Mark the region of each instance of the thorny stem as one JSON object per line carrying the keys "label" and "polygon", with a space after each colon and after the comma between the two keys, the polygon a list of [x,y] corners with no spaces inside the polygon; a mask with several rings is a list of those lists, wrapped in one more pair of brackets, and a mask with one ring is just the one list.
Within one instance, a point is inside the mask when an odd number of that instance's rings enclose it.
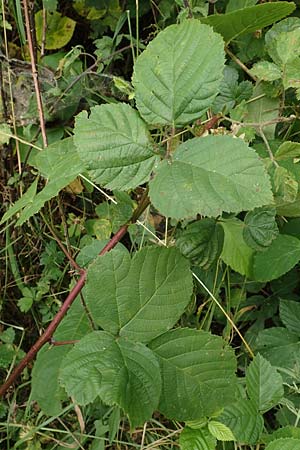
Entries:
{"label": "thorny stem", "polygon": [[37,103],[39,118],[40,125],[43,142],[44,147],[47,147],[48,142],[47,141],[46,129],[45,124],[44,114],[41,95],[38,77],[38,73],[35,59],[35,55],[33,41],[31,31],[28,4],[27,0],[23,0],[26,31],[31,63],[32,73]]}
{"label": "thorny stem", "polygon": [[[34,344],[26,355],[16,367],[6,381],[0,388],[0,398],[2,397],[23,371],[28,364],[33,360],[40,349],[48,342],[50,342],[53,335],[58,326],[67,313],[70,307],[76,298],[80,293],[86,282],[87,271],[82,269],[80,271],[80,277],[76,284],[70,292],[60,309],[45,331]],[[129,225],[129,223],[135,223],[143,212],[148,206],[150,202],[147,189],[145,191],[141,200],[135,211],[133,213],[131,221],[121,227],[118,231],[104,247],[99,254],[101,256],[113,249],[123,237],[126,233]]]}

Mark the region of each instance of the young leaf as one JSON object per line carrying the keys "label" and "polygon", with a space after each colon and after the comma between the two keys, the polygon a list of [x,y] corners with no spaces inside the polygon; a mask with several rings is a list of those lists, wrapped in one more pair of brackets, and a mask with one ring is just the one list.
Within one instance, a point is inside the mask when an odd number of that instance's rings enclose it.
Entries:
{"label": "young leaf", "polygon": [[300,240],[292,236],[286,235],[278,235],[265,252],[259,252],[254,255],[253,262],[253,279],[257,281],[269,281],[280,277],[294,267],[300,259]]}
{"label": "young leaf", "polygon": [[216,438],[211,435],[209,431],[205,428],[197,429],[193,429],[186,426],[180,435],[179,442],[181,450],[215,450],[216,446]]}
{"label": "young leaf", "polygon": [[281,320],[290,332],[297,334],[300,336],[300,326],[299,328],[300,320],[300,303],[297,301],[293,301],[280,299],[280,318]]}
{"label": "young leaf", "polygon": [[258,412],[255,404],[253,401],[241,398],[238,402],[226,407],[219,418],[217,419],[230,428],[237,441],[252,445],[257,443],[263,430],[263,426],[264,424],[262,415]]}
{"label": "young leaf", "polygon": [[278,403],[284,397],[283,381],[281,376],[274,367],[272,367],[270,363],[259,354],[258,354],[248,367],[246,373],[246,381],[247,391],[250,398],[255,404],[258,411],[264,413],[269,410]]}
{"label": "young leaf", "polygon": [[236,10],[228,13],[209,16],[205,18],[200,18],[201,22],[213,26],[214,30],[219,33],[224,37],[226,43],[229,43],[231,40],[236,39],[241,35],[250,33],[268,26],[292,13],[295,8],[295,4],[284,1],[282,2],[261,4],[246,8]]}
{"label": "young leaf", "polygon": [[271,442],[265,449],[266,450],[299,450],[300,446],[300,439],[286,438],[282,438]]}
{"label": "young leaf", "polygon": [[137,106],[143,118],[150,124],[178,126],[184,125],[198,118],[208,110],[218,92],[219,85],[221,81],[224,64],[224,44],[222,38],[210,28],[202,24],[197,20],[189,20],[177,25],[172,25],[160,32],[137,59],[134,69],[133,81]]}
{"label": "young leaf", "polygon": [[215,420],[212,420],[208,422],[208,428],[210,432],[217,440],[224,441],[234,441],[236,440],[231,430],[227,426],[222,423]]}
{"label": "young leaf", "polygon": [[206,270],[210,268],[220,255],[222,251],[224,239],[224,232],[222,226],[212,219],[201,219],[203,220],[189,224],[180,235],[176,242],[176,245],[184,256],[188,258],[196,265],[198,265]]}
{"label": "young leaf", "polygon": [[271,243],[275,239],[279,232],[275,218],[276,214],[275,208],[269,207],[264,207],[248,212],[245,217],[244,222],[245,226],[243,230],[243,236],[246,243],[253,249],[259,251],[265,250]]}
{"label": "young leaf", "polygon": [[[240,139],[235,139],[229,136],[208,136],[204,138],[194,138],[180,145],[175,152],[171,163],[164,161],[158,166],[156,175],[150,183],[150,197],[155,207],[164,215],[179,219],[193,217],[198,213],[207,216],[216,217],[224,211],[229,212],[238,212],[271,203],[273,202],[269,179],[265,172],[263,165],[254,150],[250,148]],[[170,202],[170,193],[172,197]]]}
{"label": "young leaf", "polygon": [[132,427],[140,425],[150,418],[153,412],[157,408],[161,389],[161,380],[158,361],[150,350],[142,344],[133,342],[122,338],[116,338],[105,331],[96,331],[87,335],[71,350],[63,361],[60,375],[61,381],[69,395],[74,397],[79,404],[86,404],[92,402],[98,395],[105,404],[113,405],[117,404],[128,414]]}
{"label": "young leaf", "polygon": [[242,274],[250,277],[252,265],[253,251],[246,243],[243,237],[243,232],[244,226],[243,222],[238,219],[228,219],[221,222],[225,234],[223,251],[221,255],[222,260],[234,270]]}
{"label": "young leaf", "polygon": [[111,189],[127,190],[135,187],[149,179],[150,174],[158,158],[153,151],[151,140],[147,127],[136,111],[127,104],[121,103],[117,104],[105,104],[91,108],[90,117],[85,110],[76,116],[74,139],[80,157],[85,164],[94,181]]}
{"label": "young leaf", "polygon": [[86,299],[90,310],[97,324],[107,331],[140,342],[147,342],[171,328],[180,317],[190,300],[192,292],[192,278],[188,262],[176,248],[145,247],[131,259],[129,253],[116,249],[103,256],[99,257],[90,267],[87,278],[86,289]]}
{"label": "young leaf", "polygon": [[159,407],[160,411],[168,417],[184,421],[193,420],[210,415],[231,402],[236,388],[236,379],[235,375],[236,359],[230,347],[225,347],[222,338],[200,330],[178,328],[160,336],[150,343],[150,347],[159,360],[162,376],[162,392]]}

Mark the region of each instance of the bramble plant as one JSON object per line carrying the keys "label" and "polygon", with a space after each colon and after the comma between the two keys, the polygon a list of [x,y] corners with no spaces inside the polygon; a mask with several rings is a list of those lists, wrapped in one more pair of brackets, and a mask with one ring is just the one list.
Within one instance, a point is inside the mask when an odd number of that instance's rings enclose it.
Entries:
{"label": "bramble plant", "polygon": [[[251,448],[270,450],[296,450],[300,448],[298,395],[300,354],[299,345],[300,300],[294,293],[300,281],[296,266],[300,260],[299,199],[300,164],[299,121],[297,117],[300,83],[300,18],[288,17],[296,9],[293,2],[267,2],[228,0],[224,14],[203,15],[205,2],[182,2],[178,23],[167,26],[145,46],[137,40],[132,50],[133,66],[132,83],[114,77],[114,85],[126,98],[91,106],[76,115],[71,137],[58,136],[42,150],[36,145],[29,163],[47,183],[37,192],[41,183],[36,179],[19,200],[5,212],[0,224],[8,223],[16,216],[16,227],[24,226],[40,213],[43,220],[43,206],[77,181],[80,194],[85,189],[98,191],[107,199],[96,206],[94,215],[83,224],[93,238],[81,243],[75,262],[69,251],[61,247],[79,277],[57,314],[40,309],[44,321],[52,319],[49,326],[0,388],[2,395],[36,356],[32,371],[30,399],[36,401],[45,415],[59,417],[65,410],[69,397],[75,405],[92,410],[104,408],[110,418],[109,439],[113,442],[120,419],[126,415],[131,430],[141,427],[158,412],[167,419],[185,423],[179,439],[181,449],[198,448],[202,450]],[[63,256],[52,243],[47,245],[42,260],[44,282],[31,289],[21,284],[20,310],[27,312],[50,291],[49,283],[61,277]],[[60,112],[72,116],[77,110],[84,87],[72,93],[73,84],[67,92],[53,95],[53,88],[46,90],[46,119],[54,113],[55,102],[72,97],[71,111]],[[0,361],[6,369],[13,358],[19,359],[12,327],[0,334]],[[120,42],[117,35],[96,40],[103,78],[110,58]],[[49,32],[45,49],[62,48],[71,38],[75,24],[69,18],[68,36]],[[80,54],[72,50],[59,66],[66,73]],[[277,431],[268,429],[268,413],[279,407]],[[149,219],[151,214],[165,224],[163,240]],[[42,15],[41,10],[36,15],[37,37],[41,41]],[[62,229],[71,231],[76,238],[76,229],[65,221]],[[60,23],[61,13],[54,12],[50,21]],[[87,2],[88,14],[96,14],[97,8]],[[264,35],[253,38],[252,33],[266,28]],[[10,138],[10,131],[3,127],[1,136]],[[245,66],[251,59],[252,69]]]}

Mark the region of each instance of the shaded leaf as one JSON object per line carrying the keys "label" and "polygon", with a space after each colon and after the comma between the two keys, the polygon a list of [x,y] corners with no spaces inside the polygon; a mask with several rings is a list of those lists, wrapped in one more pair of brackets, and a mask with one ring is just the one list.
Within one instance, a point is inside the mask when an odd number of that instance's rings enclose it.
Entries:
{"label": "shaded leaf", "polygon": [[[208,136],[204,138],[194,138],[180,145],[174,153],[172,162],[163,161],[158,167],[154,179],[150,181],[150,197],[155,207],[164,215],[179,219],[192,217],[199,213],[205,216],[217,217],[222,211],[231,212],[238,212],[267,204],[272,203],[272,197],[269,180],[262,163],[253,149],[248,147],[242,140],[233,138],[229,136]],[[170,201],[170,192],[172,192],[172,201]]]}
{"label": "shaded leaf", "polygon": [[80,157],[84,163],[94,181],[111,189],[129,190],[148,180],[157,158],[153,151],[150,135],[146,125],[135,110],[125,103],[98,105],[92,108],[89,118],[85,110],[77,115],[75,123],[74,140]]}
{"label": "shaded leaf", "polygon": [[264,423],[262,415],[257,410],[254,402],[246,399],[241,399],[241,400],[226,407],[218,419],[220,421],[230,428],[235,437],[238,442],[242,442],[245,444],[256,444],[258,441],[263,430]]}
{"label": "shaded leaf", "polygon": [[183,421],[194,420],[214,413],[226,405],[232,402],[236,387],[236,379],[235,375],[236,361],[234,354],[230,348],[224,345],[224,341],[219,337],[200,330],[178,328],[160,336],[150,343],[150,347],[159,360],[162,376],[162,392],[159,407],[160,411],[168,417]]}
{"label": "shaded leaf", "polygon": [[224,64],[224,44],[222,38],[214,33],[212,29],[202,24],[197,20],[189,20],[177,25],[171,25],[157,35],[142,54],[137,58],[134,69],[133,81],[137,106],[143,118],[150,124],[180,126],[188,123],[200,117],[211,106],[216,95],[221,81]]}
{"label": "shaded leaf", "polygon": [[300,240],[292,236],[286,235],[278,235],[276,239],[271,244],[266,251],[255,253],[253,260],[253,279],[260,281],[269,281],[280,277],[294,267],[300,259]]}
{"label": "shaded leaf", "polygon": [[[66,45],[71,39],[75,28],[76,22],[70,18],[62,15],[56,11],[46,11],[47,28],[45,45],[45,49],[50,50],[60,49]],[[41,10],[35,14],[35,19],[36,35],[39,46],[42,44],[43,36],[43,11]]]}
{"label": "shaded leaf", "polygon": [[294,333],[300,336],[300,326],[299,328],[300,320],[300,303],[296,301],[286,300],[281,299],[280,302],[280,319],[290,332]]}
{"label": "shaded leaf", "polygon": [[245,217],[244,222],[245,226],[243,230],[243,237],[245,241],[252,249],[260,251],[266,249],[271,243],[275,239],[279,232],[275,218],[276,214],[276,209],[272,207],[264,207],[248,212]]}
{"label": "shaded leaf", "polygon": [[252,265],[253,251],[246,243],[243,236],[244,225],[243,222],[238,219],[229,219],[227,220],[223,220],[221,223],[225,233],[224,244],[221,256],[222,260],[234,270],[242,274],[250,277]]}
{"label": "shaded leaf", "polygon": [[234,39],[235,39],[244,34],[251,33],[270,25],[292,13],[295,8],[295,4],[284,1],[270,4],[272,3],[267,3],[241,9],[224,14],[217,14],[204,18],[200,18],[201,22],[213,26],[214,30],[222,35],[227,43]]}
{"label": "shaded leaf", "polygon": [[194,264],[204,268],[205,269],[209,269],[218,258],[222,251],[224,239],[224,232],[222,226],[212,219],[204,219],[187,225],[176,241],[176,245],[184,256],[190,259]]}
{"label": "shaded leaf", "polygon": [[105,404],[113,405],[117,404],[128,414],[132,427],[142,424],[149,419],[158,405],[161,387],[161,380],[158,363],[154,355],[147,347],[140,343],[134,343],[121,337],[117,339],[107,332],[101,331],[96,331],[86,336],[71,350],[63,361],[60,375],[61,381],[70,396],[74,396],[77,402],[82,405],[92,402],[98,395]]}
{"label": "shaded leaf", "polygon": [[282,376],[284,381],[293,382],[293,378],[292,376],[293,372],[298,373],[298,369],[300,365],[300,343],[299,334],[292,333],[285,328],[281,327],[266,329],[260,332],[257,337],[256,344],[256,350],[260,352],[271,364],[272,366],[284,369],[279,371]]}
{"label": "shaded leaf", "polygon": [[38,179],[37,177],[34,181],[23,196],[18,199],[8,210],[3,216],[0,222],[0,225],[11,218],[13,215],[17,213],[30,204],[34,204],[36,194]]}
{"label": "shaded leaf", "polygon": [[246,370],[246,381],[247,391],[250,398],[255,404],[258,411],[264,413],[269,410],[274,406],[277,405],[284,395],[283,381],[281,376],[274,367],[272,367],[270,363],[259,354],[257,354]]}
{"label": "shaded leaf", "polygon": [[155,337],[171,328],[180,317],[190,300],[192,292],[192,278],[188,262],[176,248],[146,247],[135,253],[132,260],[128,252],[121,251],[116,249],[99,258],[89,267],[86,286],[86,300],[90,310],[97,324],[107,331],[139,342],[148,342]]}

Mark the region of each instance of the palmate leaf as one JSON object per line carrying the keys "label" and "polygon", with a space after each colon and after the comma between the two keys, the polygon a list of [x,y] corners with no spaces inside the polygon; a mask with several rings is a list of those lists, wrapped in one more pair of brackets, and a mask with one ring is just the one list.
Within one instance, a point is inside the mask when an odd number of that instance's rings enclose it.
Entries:
{"label": "palmate leaf", "polygon": [[234,39],[236,39],[241,35],[250,33],[268,26],[292,13],[295,8],[295,4],[284,1],[283,2],[261,4],[241,9],[224,14],[213,15],[205,18],[200,18],[201,22],[213,26],[214,30],[222,35],[227,43]]}
{"label": "palmate leaf", "polygon": [[236,368],[236,361],[233,351],[225,345],[221,338],[201,330],[177,328],[160,336],[150,343],[150,347],[158,359],[160,364],[162,376],[162,392],[160,400],[159,409],[163,414],[170,418],[176,418],[177,420],[188,421],[211,415],[231,402],[235,394],[236,382],[235,372]]}
{"label": "palmate leaf", "polygon": [[131,258],[128,252],[115,249],[107,254],[98,258],[89,268],[86,286],[86,301],[96,323],[106,330],[113,334],[117,334],[135,341],[147,342],[171,328],[176,322],[184,311],[190,300],[192,292],[192,278],[188,262],[176,248],[163,248],[145,247]]}
{"label": "palmate leaf", "polygon": [[181,126],[198,118],[211,107],[222,79],[222,73],[224,66],[224,43],[221,37],[213,31],[210,27],[203,25],[198,20],[189,20],[177,25],[172,25],[161,31],[137,59],[134,69],[133,82],[137,107],[144,119],[150,124],[161,125]]}
{"label": "palmate leaf", "polygon": [[142,424],[149,419],[158,405],[161,388],[161,379],[158,362],[151,350],[141,343],[135,343],[126,339],[115,337],[105,331],[96,331],[87,335],[71,350],[63,361],[60,376],[61,381],[69,395],[74,397],[79,404],[86,404],[92,402],[98,395],[105,404],[113,405],[117,404],[128,414],[132,427]]}
{"label": "palmate leaf", "polygon": [[91,108],[90,117],[85,110],[76,116],[74,134],[74,141],[77,147],[78,153],[94,181],[110,189],[128,190],[137,186],[148,180],[154,165],[158,158],[153,151],[150,134],[145,123],[140,117],[137,111],[126,104],[105,104]]}
{"label": "palmate leaf", "polygon": [[255,404],[257,409],[258,410],[263,413],[267,412],[281,400],[284,395],[283,382],[281,375],[277,371],[261,354],[257,354],[248,367],[246,373],[246,381],[247,391],[250,398]]}
{"label": "palmate leaf", "polygon": [[265,172],[264,166],[253,149],[248,147],[242,140],[233,138],[229,136],[208,136],[204,138],[194,138],[182,144],[175,150],[172,162],[163,161],[158,167],[154,179],[150,181],[150,197],[154,205],[162,214],[178,219],[193,217],[199,214],[206,216],[216,217],[224,211],[229,212],[238,212],[271,203],[273,202],[269,179]]}

